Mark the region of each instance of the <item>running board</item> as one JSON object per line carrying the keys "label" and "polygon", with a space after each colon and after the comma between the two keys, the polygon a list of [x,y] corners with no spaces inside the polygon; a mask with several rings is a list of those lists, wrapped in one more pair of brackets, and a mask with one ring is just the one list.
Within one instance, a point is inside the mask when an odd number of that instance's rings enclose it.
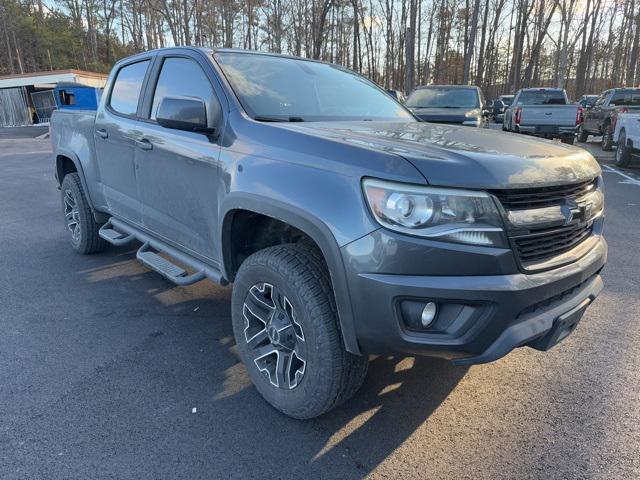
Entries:
{"label": "running board", "polygon": [[188,285],[198,282],[206,277],[204,270],[198,271],[190,275],[185,270],[156,253],[149,250],[150,247],[149,242],[145,242],[136,253],[136,258],[148,267],[156,271],[169,280],[176,284],[181,286]]}
{"label": "running board", "polygon": [[134,234],[124,234],[114,229],[112,223],[112,219],[109,219],[99,230],[99,236],[108,242],[116,246],[124,245],[132,241],[136,238]]}
{"label": "running board", "polygon": [[[222,285],[229,284],[220,271],[196,258],[181,251],[127,223],[112,217],[100,230],[100,236],[114,245],[122,245],[135,239],[143,243],[135,257],[142,263],[174,283],[182,286],[192,284],[206,278]],[[195,273],[189,274],[186,270],[150,249],[164,253],[181,264],[193,270]]]}

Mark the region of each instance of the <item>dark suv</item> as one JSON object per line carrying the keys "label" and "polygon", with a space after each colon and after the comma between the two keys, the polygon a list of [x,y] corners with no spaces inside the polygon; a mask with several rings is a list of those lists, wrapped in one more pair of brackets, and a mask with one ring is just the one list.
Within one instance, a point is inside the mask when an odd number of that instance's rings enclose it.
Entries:
{"label": "dark suv", "polygon": [[601,170],[591,155],[583,149],[481,129],[422,123],[384,91],[354,72],[326,63],[276,55],[224,49],[171,48],[143,53],[120,61],[113,68],[97,111],[58,110],[52,117],[51,138],[65,224],[72,248],[83,254],[99,252],[108,246],[140,242],[136,258],[177,285],[188,285],[206,278],[221,284],[233,283],[231,313],[237,350],[255,386],[268,402],[292,417],[308,418],[322,414],[352,396],[364,380],[370,354],[432,355],[467,365],[495,361],[521,345],[546,351],[570,334],[603,286],[599,273],[606,261],[607,246],[602,234],[604,217]]}
{"label": "dark suv", "polygon": [[592,107],[587,106],[583,113],[583,120],[578,132],[578,142],[586,142],[589,135],[602,136],[602,149],[606,151],[612,151],[614,144],[613,139],[613,135],[618,116],[621,113],[640,110],[640,88],[618,88],[604,91],[594,103]]}

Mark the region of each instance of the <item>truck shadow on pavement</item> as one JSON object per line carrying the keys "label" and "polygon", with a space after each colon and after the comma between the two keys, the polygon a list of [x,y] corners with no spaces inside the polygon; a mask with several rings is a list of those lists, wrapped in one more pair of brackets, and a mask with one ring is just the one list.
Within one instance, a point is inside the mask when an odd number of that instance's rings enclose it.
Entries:
{"label": "truck shadow on pavement", "polygon": [[[130,250],[111,249],[96,266],[82,273],[105,294],[126,297],[138,310],[123,309],[101,320],[110,322],[126,310],[127,321],[142,324],[141,340],[126,363],[127,377],[119,378],[120,369],[115,367],[113,377],[106,372],[100,374],[101,391],[110,393],[134,388],[140,405],[147,405],[146,411],[130,405],[112,406],[116,410],[133,408],[141,425],[153,424],[153,435],[162,446],[158,452],[168,464],[166,472],[172,478],[183,477],[186,469],[192,479],[200,476],[190,469],[199,464],[216,479],[217,474],[236,478],[316,478],[358,478],[372,471],[407,440],[443,403],[468,371],[468,367],[456,367],[446,360],[423,358],[372,357],[365,384],[353,399],[329,413],[310,421],[293,420],[279,413],[266,403],[253,387],[235,351],[230,315],[230,288],[202,282],[186,288],[176,287],[138,264]],[[134,451],[147,448],[137,425],[130,425],[127,432],[113,431],[109,442]],[[102,415],[127,415],[118,411],[98,413]],[[182,470],[173,471],[177,464],[171,458],[179,460]],[[248,458],[241,453],[247,447],[252,451]],[[178,418],[167,418],[167,412],[178,413]],[[277,436],[271,441],[256,441],[273,435]],[[197,414],[192,414],[191,407],[197,405]]]}

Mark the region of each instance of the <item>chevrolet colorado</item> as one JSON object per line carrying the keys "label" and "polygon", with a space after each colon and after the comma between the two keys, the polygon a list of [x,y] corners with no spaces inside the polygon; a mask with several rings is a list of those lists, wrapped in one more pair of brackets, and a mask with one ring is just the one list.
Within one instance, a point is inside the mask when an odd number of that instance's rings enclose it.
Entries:
{"label": "chevrolet colorado", "polygon": [[569,335],[603,287],[600,272],[606,261],[601,170],[591,155],[582,149],[483,129],[423,123],[381,89],[359,75],[336,65],[278,55],[225,49],[171,48],[142,53],[119,61],[112,70],[97,111],[58,110],[52,117],[51,137],[65,223],[72,247],[83,255],[104,250],[107,244],[141,243],[136,258],[180,286],[207,278],[224,285],[233,281],[231,313],[237,349],[258,392],[277,409],[295,418],[311,418],[328,411],[354,394],[365,379],[369,354],[435,355],[465,365],[495,361],[521,345],[546,351]]}

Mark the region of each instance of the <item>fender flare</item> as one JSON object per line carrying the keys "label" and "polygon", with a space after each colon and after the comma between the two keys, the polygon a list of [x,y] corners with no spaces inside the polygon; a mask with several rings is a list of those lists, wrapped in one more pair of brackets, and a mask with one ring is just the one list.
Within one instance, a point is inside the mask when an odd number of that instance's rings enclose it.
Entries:
{"label": "fender flare", "polygon": [[83,168],[81,162],[75,153],[69,150],[62,148],[60,148],[55,151],[55,160],[56,164],[55,169],[55,175],[59,188],[62,183],[62,175],[60,157],[66,157],[73,163],[80,178],[81,184],[95,220],[99,223],[105,223],[108,219],[109,215],[97,211],[94,207],[87,184]]}
{"label": "fender flare", "polygon": [[308,212],[292,205],[258,195],[246,193],[232,193],[225,200],[220,208],[219,255],[223,276],[233,282],[233,276],[229,271],[230,260],[228,256],[229,248],[231,241],[231,226],[235,210],[249,211],[270,217],[288,224],[308,235],[319,247],[323,255],[329,271],[338,313],[339,324],[345,347],[348,352],[358,355],[362,354],[357,339],[353,312],[346,274],[340,248],[333,234],[326,224]]}

